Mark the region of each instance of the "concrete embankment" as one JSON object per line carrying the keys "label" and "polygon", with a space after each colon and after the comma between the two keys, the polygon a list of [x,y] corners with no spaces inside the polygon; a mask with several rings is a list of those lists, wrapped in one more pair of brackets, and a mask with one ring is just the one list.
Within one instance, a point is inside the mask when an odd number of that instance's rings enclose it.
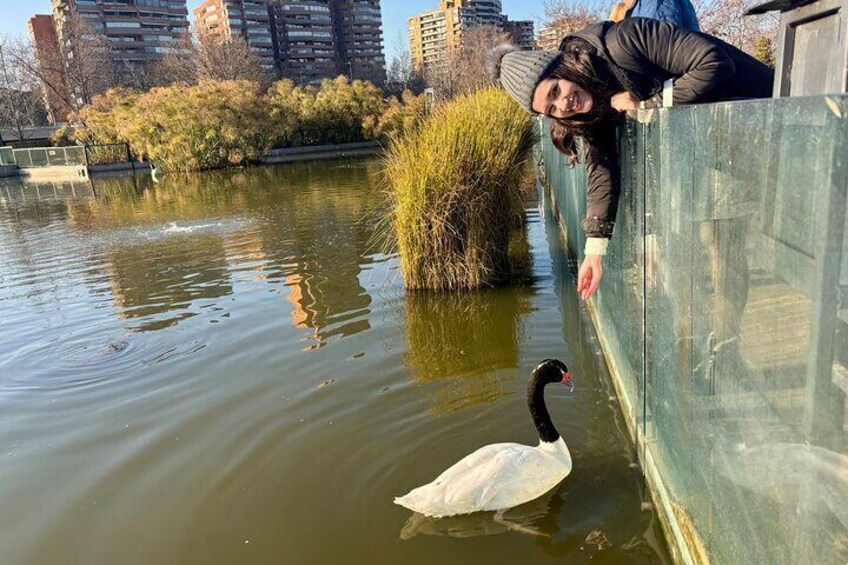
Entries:
{"label": "concrete embankment", "polygon": [[[13,165],[0,165],[0,178],[19,176],[36,180],[71,180],[93,176],[116,175],[135,172],[148,172],[152,166],[150,162],[132,161],[122,161],[109,163],[84,165],[80,158],[80,164],[69,165],[61,164],[52,164],[43,166]],[[378,154],[384,149],[377,141],[355,143],[275,149],[267,150],[261,160],[261,164],[278,164],[304,161],[366,156]],[[54,148],[41,148],[44,152],[55,151]],[[74,145],[73,149],[80,149]]]}
{"label": "concrete embankment", "polygon": [[267,164],[273,164],[312,160],[365,156],[377,154],[382,151],[382,147],[377,141],[366,142],[343,144],[301,147],[267,150],[261,162]]}

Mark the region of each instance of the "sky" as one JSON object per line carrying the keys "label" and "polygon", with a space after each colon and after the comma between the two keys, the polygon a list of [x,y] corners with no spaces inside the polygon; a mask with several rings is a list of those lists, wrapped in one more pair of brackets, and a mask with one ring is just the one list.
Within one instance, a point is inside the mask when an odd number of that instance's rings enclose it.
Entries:
{"label": "sky", "polygon": [[[404,44],[408,41],[406,29],[406,18],[417,13],[437,8],[440,0],[381,0],[383,22],[384,40],[387,64],[397,52],[399,34]],[[36,13],[50,14],[50,0],[0,0],[0,35],[25,36],[27,32],[27,20]],[[514,20],[534,20],[538,23],[542,18],[544,0],[502,0],[504,13]],[[189,14],[202,0],[188,0]]]}

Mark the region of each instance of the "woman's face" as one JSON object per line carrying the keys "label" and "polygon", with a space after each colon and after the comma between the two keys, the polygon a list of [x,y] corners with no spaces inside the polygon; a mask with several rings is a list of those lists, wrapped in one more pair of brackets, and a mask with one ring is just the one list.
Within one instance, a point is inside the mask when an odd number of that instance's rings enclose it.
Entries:
{"label": "woman's face", "polygon": [[585,90],[575,83],[564,79],[548,78],[541,81],[535,89],[531,107],[535,112],[555,118],[562,119],[589,112],[593,103],[592,96]]}

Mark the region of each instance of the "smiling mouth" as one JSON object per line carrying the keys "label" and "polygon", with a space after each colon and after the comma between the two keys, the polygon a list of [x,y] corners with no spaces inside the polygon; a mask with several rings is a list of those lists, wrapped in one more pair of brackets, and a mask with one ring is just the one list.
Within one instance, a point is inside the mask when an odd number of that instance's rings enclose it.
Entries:
{"label": "smiling mouth", "polygon": [[578,106],[579,108],[580,102],[579,97],[577,91],[568,97],[567,112],[573,112]]}

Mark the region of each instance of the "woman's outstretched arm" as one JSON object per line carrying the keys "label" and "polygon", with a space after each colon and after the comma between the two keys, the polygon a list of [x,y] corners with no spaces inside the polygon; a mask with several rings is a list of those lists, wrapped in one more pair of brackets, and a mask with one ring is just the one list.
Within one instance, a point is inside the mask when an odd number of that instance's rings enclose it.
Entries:
{"label": "woman's outstretched arm", "polygon": [[618,205],[620,189],[620,171],[615,122],[600,124],[592,136],[583,139],[587,173],[586,216],[581,225],[587,238],[583,261],[578,273],[578,292],[584,300],[590,297],[599,286],[602,275],[601,257],[606,253],[607,244],[613,233]]}

